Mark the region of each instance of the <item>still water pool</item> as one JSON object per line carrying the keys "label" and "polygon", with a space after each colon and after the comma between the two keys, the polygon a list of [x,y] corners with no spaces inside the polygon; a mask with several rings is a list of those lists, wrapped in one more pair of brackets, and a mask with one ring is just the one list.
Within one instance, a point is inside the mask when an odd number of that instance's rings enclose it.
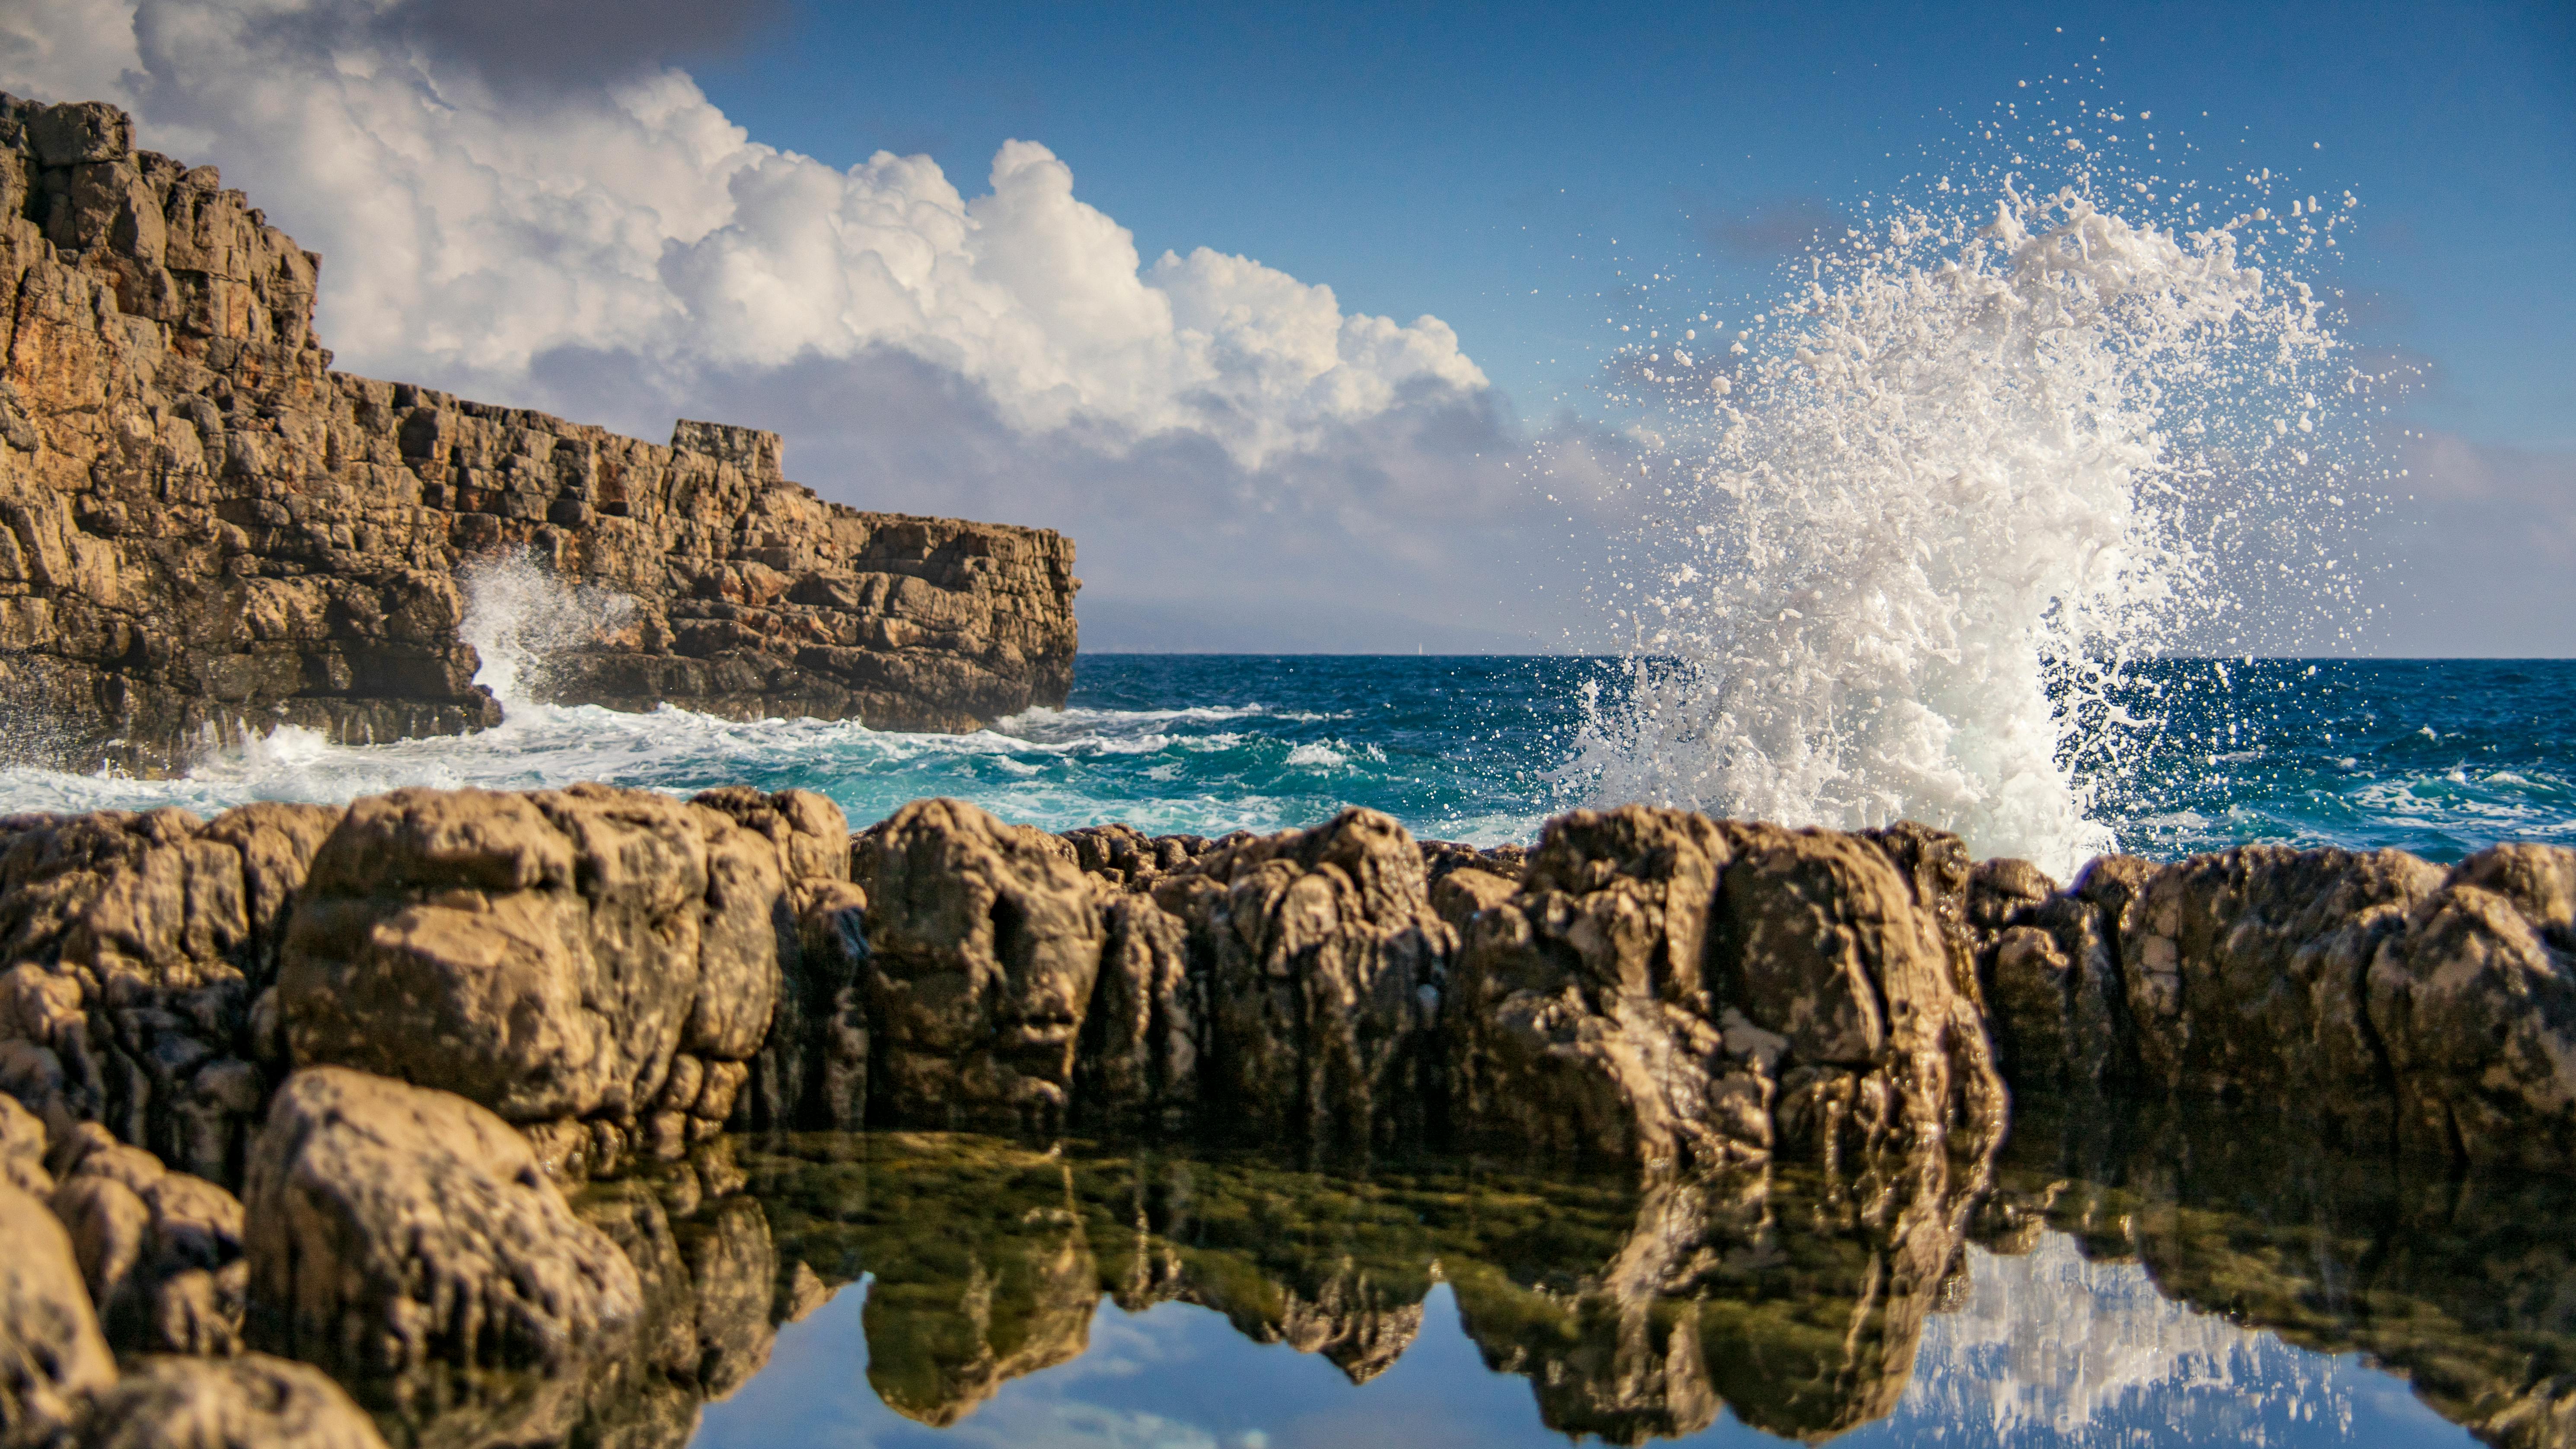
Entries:
{"label": "still water pool", "polygon": [[1647,1184],[1456,1157],[1286,1168],[1241,1154],[887,1133],[732,1142],[740,1192],[695,1203],[671,1227],[685,1244],[711,1212],[756,1222],[756,1265],[775,1264],[777,1335],[730,1393],[698,1410],[697,1446],[1406,1446],[1675,1442],[1696,1445],[2559,1444],[2576,1375],[2576,1215],[2561,1183],[2465,1182],[2321,1150],[2261,1117],[2136,1113],[2068,1132],[2042,1102],[1993,1162],[1932,1159],[1839,1181],[1792,1169]]}

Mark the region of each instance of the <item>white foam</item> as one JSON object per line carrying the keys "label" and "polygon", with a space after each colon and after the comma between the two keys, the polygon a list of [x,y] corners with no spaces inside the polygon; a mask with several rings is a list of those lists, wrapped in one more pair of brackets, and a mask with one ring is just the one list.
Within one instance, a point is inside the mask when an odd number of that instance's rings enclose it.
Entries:
{"label": "white foam", "polygon": [[1625,696],[1595,701],[1569,771],[1596,802],[1642,800],[1791,823],[1856,828],[1911,818],[1963,834],[1974,853],[2024,855],[2061,874],[2114,841],[2091,817],[2088,778],[2152,725],[2114,700],[2132,663],[2165,647],[2195,612],[2224,607],[2210,538],[2225,508],[2245,510],[2276,431],[2235,417],[2285,386],[2296,395],[2334,344],[2306,290],[2242,263],[2227,231],[2180,234],[2109,215],[2073,189],[2030,197],[2005,184],[1988,223],[1911,211],[1813,272],[1739,377],[1720,377],[1657,429],[1675,500],[1645,540],[1653,564],[1618,581],[1621,624],[1636,642]]}

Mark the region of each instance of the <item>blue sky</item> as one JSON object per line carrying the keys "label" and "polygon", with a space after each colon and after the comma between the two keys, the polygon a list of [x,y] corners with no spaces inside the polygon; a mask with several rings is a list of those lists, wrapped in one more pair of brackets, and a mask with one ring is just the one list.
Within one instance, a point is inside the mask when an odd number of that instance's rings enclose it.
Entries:
{"label": "blue sky", "polygon": [[1581,389],[1603,337],[1592,295],[1612,285],[1610,256],[1700,270],[1721,295],[1761,286],[1768,264],[1710,240],[1709,229],[1803,202],[1847,209],[1947,152],[1953,116],[1980,114],[2024,81],[2095,71],[2106,98],[2175,115],[2218,167],[2265,166],[2364,200],[2346,276],[2361,337],[2429,358],[2436,380],[2412,405],[2417,420],[2485,442],[2566,448],[2576,439],[2576,10],[2563,6],[1979,6],[1967,17],[1922,6],[1316,6],[1258,12],[1170,7],[963,4],[904,14],[875,7],[802,6],[778,13],[733,56],[692,67],[712,99],[759,138],[847,166],[878,149],[933,154],[953,178],[977,177],[1002,139],[1039,138],[1072,165],[1084,196],[1134,231],[1144,253],[1212,245],[1333,286],[1346,307],[1398,317],[1436,313],[1528,416]]}
{"label": "blue sky", "polygon": [[2375,513],[2355,514],[2368,627],[2343,639],[2300,623],[2246,646],[2403,654],[2576,654],[2576,11],[2560,6],[1467,7],[838,6],[686,0],[22,0],[0,7],[0,88],[48,99],[110,98],[136,112],[141,143],[223,172],[324,262],[320,326],[343,366],[663,437],[677,415],[769,426],[785,435],[790,473],[836,501],[1060,527],[1078,542],[1087,648],[1467,652],[1598,647],[1623,632],[1603,602],[1633,582],[1637,464],[1665,445],[1604,388],[1622,323],[1776,297],[1802,238],[1921,192],[1915,177],[1962,167],[1967,123],[2038,95],[2155,117],[2156,167],[2211,183],[2268,170],[2276,196],[2359,197],[2337,261],[2302,261],[2305,279],[2341,291],[2355,358],[2410,382],[2362,458],[2406,473]]}

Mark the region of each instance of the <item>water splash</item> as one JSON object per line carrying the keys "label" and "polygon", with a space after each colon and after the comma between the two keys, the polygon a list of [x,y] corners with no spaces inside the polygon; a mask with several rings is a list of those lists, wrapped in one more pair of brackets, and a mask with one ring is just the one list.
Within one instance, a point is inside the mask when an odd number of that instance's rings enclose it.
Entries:
{"label": "water splash", "polygon": [[2237,638],[2235,579],[2311,542],[2291,519],[2315,491],[2317,394],[2351,385],[2324,307],[2307,286],[2266,276],[2225,225],[2193,231],[2123,220],[2083,184],[2032,195],[2001,175],[1988,213],[1909,206],[1808,260],[1795,300],[1760,314],[1770,331],[1679,328],[1629,361],[1669,401],[1648,450],[1670,480],[1619,612],[1634,647],[1625,689],[1596,700],[1568,771],[1598,801],[1648,800],[1740,816],[1858,828],[1910,817],[1961,833],[1977,854],[2023,854],[2061,873],[2115,843],[2089,807],[2153,723],[2122,684],[2139,661],[2193,641]]}
{"label": "water splash", "polygon": [[629,625],[637,611],[633,598],[598,585],[568,581],[537,562],[526,550],[497,553],[466,565],[460,572],[468,608],[459,633],[477,651],[481,662],[473,682],[489,689],[508,711],[547,701],[548,657],[563,649],[604,641]]}

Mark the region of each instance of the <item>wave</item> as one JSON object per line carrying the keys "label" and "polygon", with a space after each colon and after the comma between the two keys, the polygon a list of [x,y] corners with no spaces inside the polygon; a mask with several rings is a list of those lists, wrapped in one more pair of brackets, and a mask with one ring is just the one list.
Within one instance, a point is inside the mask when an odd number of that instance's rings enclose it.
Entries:
{"label": "wave", "polygon": [[[1669,480],[1639,547],[1651,564],[1615,581],[1618,627],[1635,642],[1625,691],[1595,704],[1569,772],[1598,801],[1650,800],[1735,815],[1855,829],[1909,817],[1963,834],[1976,855],[2022,854],[2059,873],[2116,843],[2097,801],[2102,781],[2132,765],[2159,718],[2125,686],[2136,666],[2195,636],[2236,637],[2247,550],[2304,546],[2341,499],[2319,429],[2356,379],[2314,293],[2253,263],[2235,231],[2123,219],[2093,179],[2035,195],[2002,176],[1987,213],[1904,205],[1832,255],[1807,258],[1796,294],[1758,316],[1770,330],[1683,327],[1638,345],[1639,363],[1681,369],[1689,388],[1668,388],[1651,458]],[[2320,589],[2331,589],[2335,560],[2301,558]]]}

